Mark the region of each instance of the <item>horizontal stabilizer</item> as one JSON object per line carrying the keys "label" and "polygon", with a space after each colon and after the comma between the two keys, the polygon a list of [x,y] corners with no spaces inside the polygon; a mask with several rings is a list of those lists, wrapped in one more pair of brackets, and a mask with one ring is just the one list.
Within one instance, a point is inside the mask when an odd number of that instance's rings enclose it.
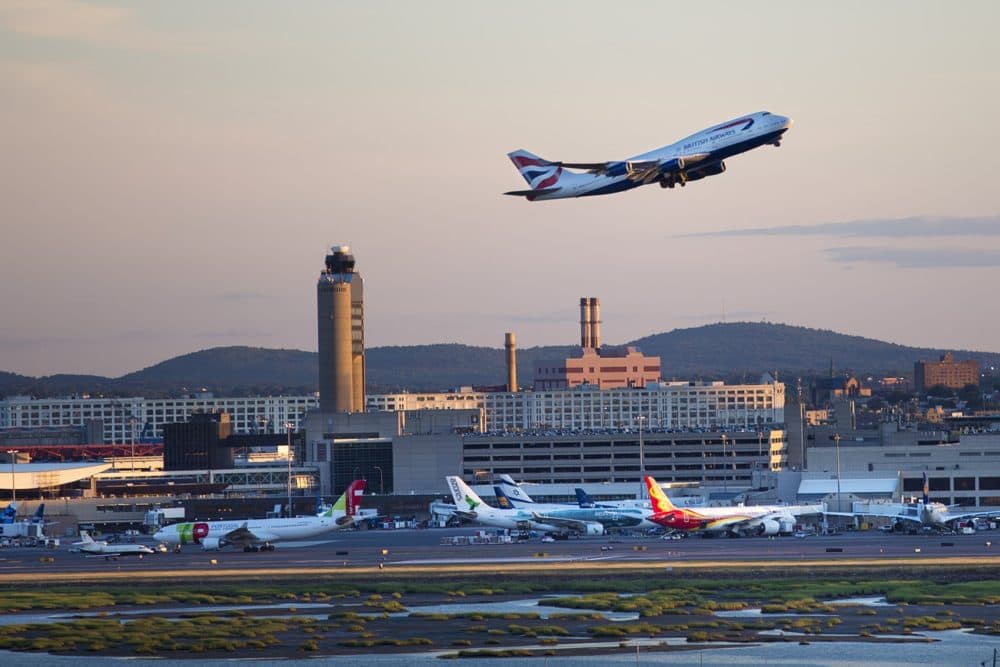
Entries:
{"label": "horizontal stabilizer", "polygon": [[510,191],[503,193],[506,195],[531,197],[541,195],[552,193],[559,191],[562,188],[556,187],[546,188],[531,190]]}

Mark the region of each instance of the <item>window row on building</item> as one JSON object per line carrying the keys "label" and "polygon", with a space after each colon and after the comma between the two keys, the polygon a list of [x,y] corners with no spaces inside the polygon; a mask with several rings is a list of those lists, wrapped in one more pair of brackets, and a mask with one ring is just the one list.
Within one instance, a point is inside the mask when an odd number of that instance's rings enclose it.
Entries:
{"label": "window row on building", "polygon": [[0,428],[33,428],[63,426],[84,426],[96,420],[103,422],[103,441],[107,444],[138,441],[145,439],[162,439],[164,424],[188,421],[191,415],[197,412],[228,412],[234,433],[279,433],[285,431],[285,423],[292,423],[297,430],[306,412],[318,406],[318,398],[311,396],[278,396],[274,397],[226,398],[203,397],[182,399],[110,398],[32,399],[25,397],[15,397],[0,401]]}

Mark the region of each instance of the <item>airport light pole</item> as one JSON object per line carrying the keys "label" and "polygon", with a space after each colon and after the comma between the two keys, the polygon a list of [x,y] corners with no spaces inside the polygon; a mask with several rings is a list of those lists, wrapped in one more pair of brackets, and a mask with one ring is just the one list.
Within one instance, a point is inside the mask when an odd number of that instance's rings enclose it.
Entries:
{"label": "airport light pole", "polygon": [[5,452],[10,456],[11,462],[11,479],[12,485],[11,489],[12,495],[12,502],[16,504],[16,500],[15,465],[16,456],[19,452],[19,450],[13,449],[9,449]]}
{"label": "airport light pole", "polygon": [[383,471],[381,467],[376,465],[372,467],[379,472],[380,484],[380,495],[384,495],[384,484]]}
{"label": "airport light pole", "polygon": [[292,517],[292,487],[291,480],[292,458],[292,447],[291,436],[294,425],[290,422],[286,422],[287,440],[287,478],[288,512],[288,516]]}
{"label": "airport light pole", "polygon": [[833,435],[836,445],[836,464],[837,468],[836,472],[837,478],[837,510],[838,512],[842,511],[841,502],[841,474],[840,451],[839,444],[841,437],[839,433]]}
{"label": "airport light pole", "polygon": [[645,500],[645,478],[644,455],[643,424],[646,418],[643,414],[636,417],[639,427],[639,453],[640,475],[640,489],[639,500]]}
{"label": "airport light pole", "polygon": [[131,441],[131,471],[134,476],[135,470],[135,428],[137,421],[133,416],[129,420],[130,427]]}
{"label": "airport light pole", "polygon": [[721,436],[723,465],[723,477],[724,493],[727,493],[728,489],[728,464],[726,460],[726,446],[728,437],[724,432]]}

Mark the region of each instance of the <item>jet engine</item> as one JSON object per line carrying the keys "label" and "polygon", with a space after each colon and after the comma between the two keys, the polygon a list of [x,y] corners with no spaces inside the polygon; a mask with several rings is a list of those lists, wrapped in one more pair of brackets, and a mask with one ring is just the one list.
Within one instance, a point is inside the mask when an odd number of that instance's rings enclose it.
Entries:
{"label": "jet engine", "polygon": [[201,540],[201,543],[203,550],[218,550],[221,546],[219,538],[214,538],[206,537]]}
{"label": "jet engine", "polygon": [[602,535],[606,532],[602,523],[596,522],[587,522],[586,525],[585,535]]}
{"label": "jet engine", "polygon": [[717,175],[723,173],[726,169],[724,162],[711,163],[698,168],[692,169],[687,172],[687,181],[693,181],[698,180],[710,176]]}
{"label": "jet engine", "polygon": [[778,535],[781,529],[781,525],[777,520],[769,519],[765,519],[758,524],[756,531],[758,535],[767,536],[771,536]]}

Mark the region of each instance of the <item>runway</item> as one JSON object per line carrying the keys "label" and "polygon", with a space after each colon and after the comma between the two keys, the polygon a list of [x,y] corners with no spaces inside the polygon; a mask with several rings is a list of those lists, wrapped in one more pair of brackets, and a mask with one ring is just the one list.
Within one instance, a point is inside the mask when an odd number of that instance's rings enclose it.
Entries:
{"label": "runway", "polygon": [[279,543],[275,552],[204,551],[197,545],[187,545],[182,552],[124,557],[112,561],[71,552],[64,546],[60,549],[11,549],[0,552],[0,582],[35,581],[68,581],[175,576],[183,578],[211,576],[256,577],[279,574],[296,575],[389,571],[446,574],[450,572],[494,572],[557,569],[731,568],[776,569],[821,566],[875,566],[1000,565],[1000,543],[994,545],[992,532],[969,535],[904,535],[869,532],[827,536],[760,538],[667,540],[645,537],[591,537],[544,543],[443,545],[443,538],[475,535],[476,529],[376,530],[332,533],[329,539],[298,543]]}

